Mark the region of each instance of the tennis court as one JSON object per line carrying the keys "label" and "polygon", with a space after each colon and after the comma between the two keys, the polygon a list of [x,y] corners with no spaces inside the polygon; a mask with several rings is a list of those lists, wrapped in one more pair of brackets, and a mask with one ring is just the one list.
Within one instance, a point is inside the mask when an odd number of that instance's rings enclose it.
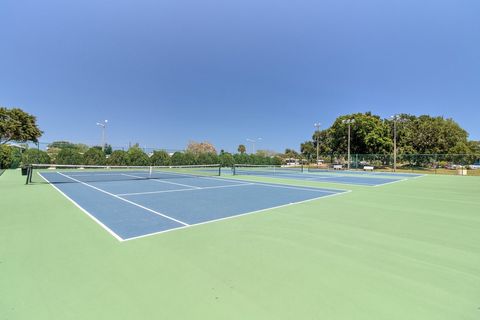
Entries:
{"label": "tennis court", "polygon": [[[25,179],[18,171],[9,170],[1,176],[2,206],[0,217],[0,242],[9,244],[0,248],[0,319],[130,319],[145,318],[186,319],[197,318],[220,319],[351,319],[353,314],[358,319],[477,319],[479,293],[479,182],[477,177],[443,176],[427,176],[378,187],[351,185],[348,193],[330,188],[331,183],[310,180],[280,179],[272,175],[218,176],[215,168],[171,168],[161,172],[137,169],[63,169],[58,166],[34,171],[32,185],[24,185]],[[158,214],[158,212],[190,225],[186,226]],[[260,210],[269,211],[229,219]],[[73,205],[58,190],[77,204]],[[166,232],[155,236],[145,235]]]}
{"label": "tennis court", "polygon": [[322,169],[314,169],[299,167],[285,167],[277,166],[255,165],[236,165],[234,169],[234,174],[240,176],[245,175],[274,177],[278,178],[332,183],[375,187],[407,180],[424,176],[418,174],[378,172],[352,171],[343,170],[339,171],[326,170]]}
{"label": "tennis court", "polygon": [[126,169],[96,168],[66,169],[61,167],[33,172],[32,179],[37,175],[54,187],[117,239],[123,241],[225,219],[260,211],[336,195],[346,192],[345,190],[337,190],[325,188],[299,187],[287,185],[242,181],[222,178],[216,175],[220,173],[217,167],[209,166],[166,168],[158,170],[134,168]]}

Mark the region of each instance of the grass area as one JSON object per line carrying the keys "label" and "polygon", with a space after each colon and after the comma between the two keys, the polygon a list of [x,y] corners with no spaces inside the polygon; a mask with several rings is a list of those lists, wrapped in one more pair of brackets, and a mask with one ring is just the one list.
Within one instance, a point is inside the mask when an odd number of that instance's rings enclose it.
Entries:
{"label": "grass area", "polygon": [[[116,240],[50,186],[46,184],[24,185],[25,180],[18,171],[7,170],[0,178],[0,319],[267,319],[410,319],[476,319],[480,319],[480,178],[470,177],[432,175],[375,188],[300,181],[295,185],[331,187],[354,190],[349,194],[304,203],[260,213],[122,243]],[[292,184],[292,180],[269,179],[251,176],[249,180]]]}

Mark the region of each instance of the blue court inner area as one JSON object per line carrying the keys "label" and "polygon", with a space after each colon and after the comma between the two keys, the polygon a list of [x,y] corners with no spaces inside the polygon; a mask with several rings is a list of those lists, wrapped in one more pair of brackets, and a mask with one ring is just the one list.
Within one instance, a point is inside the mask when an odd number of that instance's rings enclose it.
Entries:
{"label": "blue court inner area", "polygon": [[411,174],[379,172],[345,171],[347,170],[336,171],[328,170],[310,170],[307,172],[303,172],[298,168],[277,168],[273,169],[263,168],[248,167],[246,168],[240,168],[236,169],[236,175],[244,175],[265,176],[286,179],[303,180],[321,182],[344,184],[367,186],[372,186],[374,187],[414,178],[420,177],[423,175]]}
{"label": "blue court inner area", "polygon": [[218,177],[186,176],[174,175],[157,179],[146,178],[145,172],[129,172],[125,174],[94,173],[86,174],[79,172],[52,172],[37,173],[81,208],[105,229],[118,239],[123,241],[167,231],[229,218],[249,213],[334,195],[345,192],[340,190],[251,182]]}

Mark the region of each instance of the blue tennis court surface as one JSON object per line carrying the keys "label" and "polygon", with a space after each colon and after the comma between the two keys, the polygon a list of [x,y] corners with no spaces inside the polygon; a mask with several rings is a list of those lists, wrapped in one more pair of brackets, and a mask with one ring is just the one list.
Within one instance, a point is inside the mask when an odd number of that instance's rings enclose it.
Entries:
{"label": "blue tennis court surface", "polygon": [[119,240],[127,240],[172,230],[229,218],[254,212],[339,194],[348,191],[251,182],[222,178],[172,175],[171,177],[159,179],[144,179],[145,172],[131,172],[123,175],[123,179],[118,179],[118,175],[109,177],[109,173],[84,174],[77,172],[44,172],[39,174],[109,232]]}
{"label": "blue tennis court surface", "polygon": [[348,171],[314,170],[307,172],[302,172],[298,169],[283,168],[272,170],[248,167],[244,169],[240,168],[236,168],[236,175],[246,175],[265,176],[286,179],[302,180],[322,182],[344,184],[367,186],[371,186],[375,187],[419,177],[423,175],[413,174],[392,173],[374,172]]}

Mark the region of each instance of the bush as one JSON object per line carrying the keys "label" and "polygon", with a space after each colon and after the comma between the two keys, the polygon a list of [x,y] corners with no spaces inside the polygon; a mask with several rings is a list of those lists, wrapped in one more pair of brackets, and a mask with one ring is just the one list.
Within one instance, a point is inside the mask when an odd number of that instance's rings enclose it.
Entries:
{"label": "bush", "polygon": [[184,155],[183,159],[183,163],[180,163],[180,165],[196,165],[197,163],[197,158],[194,153],[189,152],[185,152]]}
{"label": "bush", "polygon": [[57,156],[56,161],[57,164],[72,165],[77,165],[82,164],[83,158],[81,154],[76,150],[71,148],[61,149]]}
{"label": "bush", "polygon": [[154,166],[165,166],[170,165],[171,161],[170,162],[170,157],[166,151],[160,150],[162,151],[154,151],[152,156],[150,158],[150,164]]}
{"label": "bush", "polygon": [[217,154],[213,153],[199,153],[196,159],[196,163],[200,165],[207,164],[217,164],[219,163],[219,159]]}
{"label": "bush", "polygon": [[84,160],[84,164],[89,165],[103,165],[106,163],[106,159],[105,154],[100,148],[95,147],[88,149],[83,156]]}
{"label": "bush", "polygon": [[0,169],[5,169],[10,168],[11,163],[13,159],[12,152],[12,148],[6,145],[0,145]]}
{"label": "bush", "polygon": [[221,153],[219,157],[220,165],[221,163],[222,167],[232,167],[234,163],[234,157],[229,153]]}
{"label": "bush", "polygon": [[124,166],[129,165],[130,162],[128,153],[122,150],[117,150],[113,151],[109,158],[107,160],[107,164],[111,165],[120,166]]}
{"label": "bush", "polygon": [[233,155],[234,161],[234,163],[239,164],[247,164],[249,161],[249,156],[247,154],[243,153],[239,154],[237,154]]}
{"label": "bush", "polygon": [[17,148],[11,148],[12,150],[12,159],[10,164],[10,168],[14,169],[19,168],[22,160],[22,153],[21,149]]}
{"label": "bush", "polygon": [[51,159],[47,152],[41,150],[35,149],[28,149],[23,153],[22,157],[22,161],[23,165],[34,164],[49,164],[51,163]]}
{"label": "bush", "polygon": [[274,165],[281,165],[283,161],[281,160],[283,159],[277,156],[273,156],[275,157],[271,158],[271,164]]}
{"label": "bush", "polygon": [[150,161],[148,155],[141,149],[137,147],[131,147],[128,151],[129,160],[129,164],[133,166],[148,166]]}
{"label": "bush", "polygon": [[172,155],[171,160],[171,164],[174,165],[180,165],[184,164],[184,158],[185,158],[183,153],[181,152],[176,152]]}

